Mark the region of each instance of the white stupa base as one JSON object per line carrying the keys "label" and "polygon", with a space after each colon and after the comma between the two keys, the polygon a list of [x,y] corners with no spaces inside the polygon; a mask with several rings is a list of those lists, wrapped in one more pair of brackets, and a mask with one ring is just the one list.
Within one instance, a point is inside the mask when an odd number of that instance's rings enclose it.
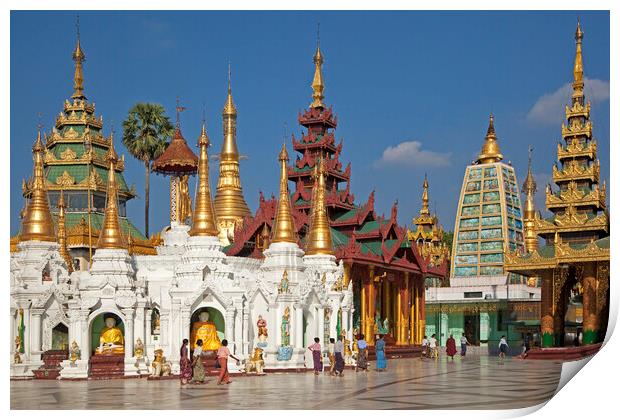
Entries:
{"label": "white stupa base", "polygon": [[303,258],[303,262],[308,266],[310,266],[316,269],[321,269],[325,271],[333,271],[337,269],[336,258],[334,255],[322,254],[315,255],[305,255]]}
{"label": "white stupa base", "polygon": [[33,370],[38,368],[42,364],[39,362],[34,363],[32,362],[23,362],[25,363],[13,364],[10,365],[10,379],[29,379],[34,378]]}
{"label": "white stupa base", "polygon": [[126,358],[124,362],[124,372],[125,376],[136,376],[148,374],[150,373],[149,368],[148,360],[144,357],[140,359],[133,357],[131,358]]}
{"label": "white stupa base", "polygon": [[170,227],[162,234],[163,246],[158,246],[157,248],[158,254],[177,253],[185,251],[184,247],[190,237],[189,234],[190,226],[176,222],[171,222]]}
{"label": "white stupa base", "polygon": [[88,360],[76,360],[74,363],[69,360],[64,360],[61,364],[62,367],[59,378],[62,379],[88,379]]}
{"label": "white stupa base", "polygon": [[264,350],[263,356],[265,363],[264,369],[282,370],[297,369],[305,369],[305,350],[302,348],[293,348],[291,360],[277,360],[278,348],[271,347]]}

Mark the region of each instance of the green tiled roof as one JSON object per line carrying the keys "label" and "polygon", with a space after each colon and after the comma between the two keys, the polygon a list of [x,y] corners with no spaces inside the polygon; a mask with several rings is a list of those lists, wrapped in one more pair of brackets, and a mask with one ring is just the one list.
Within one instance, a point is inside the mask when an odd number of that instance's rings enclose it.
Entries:
{"label": "green tiled roof", "polygon": [[332,228],[330,228],[331,235],[332,239],[332,243],[334,248],[338,248],[346,245],[349,241],[349,237],[342,233]]}
{"label": "green tiled roof", "polygon": [[[80,143],[64,143],[62,144],[56,143],[50,150],[54,155],[57,159],[61,159],[61,154],[70,148],[74,152],[79,159],[84,154],[85,150],[85,146]],[[93,153],[100,158],[105,158],[107,151],[106,149],[98,145],[93,144]]]}
{"label": "green tiled roof", "polygon": [[[130,231],[132,238],[144,240],[147,239],[126,217],[119,217],[119,222],[122,231],[126,236]],[[88,213],[84,212],[68,212],[66,215],[66,226],[69,228],[80,223],[82,216],[88,222]],[[100,230],[104,219],[104,215],[100,213],[91,213],[91,225],[93,230]],[[54,219],[56,219],[57,215],[54,215]]]}
{"label": "green tiled roof", "polygon": [[374,231],[378,229],[379,227],[379,222],[375,220],[374,220],[364,223],[363,226],[356,232],[361,233],[366,233]]}
{"label": "green tiled roof", "polygon": [[356,216],[359,210],[360,209],[356,207],[356,208],[350,210],[340,215],[334,219],[334,222],[346,221],[351,219]]}
{"label": "green tiled roof", "polygon": [[[55,184],[57,178],[61,176],[65,171],[74,179],[76,184],[81,182],[88,176],[88,167],[85,165],[58,165],[48,166],[46,177],[48,181]],[[123,175],[121,172],[116,172],[116,181],[120,190],[125,192],[129,190]],[[98,174],[104,182],[107,182],[107,170],[93,165],[93,168]]]}
{"label": "green tiled roof", "polygon": [[610,247],[610,237],[608,236],[598,240],[595,242],[599,248],[605,249],[609,249]]}

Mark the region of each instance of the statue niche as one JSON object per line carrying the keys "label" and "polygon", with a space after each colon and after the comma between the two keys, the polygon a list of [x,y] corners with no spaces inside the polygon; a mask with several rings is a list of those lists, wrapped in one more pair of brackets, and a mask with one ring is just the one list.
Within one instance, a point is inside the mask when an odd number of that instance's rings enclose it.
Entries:
{"label": "statue niche", "polygon": [[101,330],[99,336],[99,346],[95,349],[95,354],[124,354],[124,335],[122,330],[118,327],[116,318],[109,316],[105,318],[105,325]]}
{"label": "statue niche", "polygon": [[204,309],[198,313],[198,320],[192,322],[190,338],[190,347],[192,351],[196,347],[196,343],[200,338],[203,342],[202,349],[204,351],[215,351],[220,348],[221,343],[217,333],[217,329],[215,323],[209,319],[211,314],[205,309]]}

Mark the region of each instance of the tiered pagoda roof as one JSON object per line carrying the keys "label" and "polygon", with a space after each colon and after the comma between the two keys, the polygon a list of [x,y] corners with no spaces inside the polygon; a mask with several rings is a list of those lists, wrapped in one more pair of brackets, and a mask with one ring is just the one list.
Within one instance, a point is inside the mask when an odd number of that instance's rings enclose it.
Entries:
{"label": "tiered pagoda roof", "polygon": [[553,178],[557,191],[548,184],[546,190],[546,207],[552,213],[552,217],[544,218],[536,212],[533,222],[533,231],[545,240],[545,245],[538,247],[532,244],[527,254],[517,253],[507,255],[506,266],[513,271],[535,276],[536,270],[555,267],[559,264],[574,262],[595,261],[609,261],[609,219],[606,204],[606,184],[599,185],[600,177],[600,166],[597,157],[597,145],[592,133],[592,123],[590,119],[590,102],[586,101],[584,93],[583,61],[582,52],[583,31],[578,23],[575,35],[576,51],[573,72],[571,103],[565,107],[566,123],[562,125],[563,143],[558,143],[557,154],[557,163],[553,167]]}
{"label": "tiered pagoda roof", "polygon": [[[50,198],[50,206],[53,213],[58,213],[58,204],[61,190],[64,191],[66,210],[65,220],[67,232],[67,244],[70,248],[79,247],[78,242],[87,248],[90,242],[95,249],[103,217],[109,163],[105,160],[111,146],[111,136],[103,136],[103,116],[95,116],[95,102],[89,102],[84,92],[83,64],[85,57],[78,35],[77,43],[72,55],[75,65],[73,80],[74,91],[70,99],[66,99],[50,133],[44,135],[43,163],[46,189]],[[123,235],[132,237],[138,248],[140,253],[153,253],[157,238],[147,239],[124,215],[125,203],[136,196],[134,185],[129,187],[123,175],[125,163],[122,155],[115,166],[115,176],[119,206],[123,209],[120,222]],[[87,195],[91,197],[90,227],[91,239],[88,241],[88,225],[85,240],[77,232],[82,219],[89,220]],[[23,198],[30,199],[33,188],[33,178],[22,182]],[[17,243],[20,239],[14,238],[11,243]]]}
{"label": "tiered pagoda roof", "polygon": [[[343,142],[336,144],[335,135],[337,120],[332,108],[324,104],[322,68],[323,56],[318,46],[314,57],[315,73],[312,85],[313,91],[313,101],[309,108],[298,114],[299,124],[306,129],[301,137],[291,136],[293,150],[299,154],[287,171],[289,181],[295,183],[291,197],[292,213],[299,245],[305,248],[309,228],[315,178],[315,167],[324,158],[325,194],[324,199],[327,209],[334,255],[339,259],[362,264],[393,268],[408,272],[444,277],[447,271],[447,264],[433,265],[429,259],[424,259],[416,246],[412,246],[407,236],[407,229],[398,225],[397,220],[398,205],[394,202],[389,219],[375,213],[375,192],[371,192],[366,202],[361,204],[356,203],[350,188],[351,165],[343,166],[340,160]],[[248,216],[235,232],[233,243],[224,250],[230,255],[262,258],[262,251],[268,247],[268,237],[272,232],[277,203],[274,198],[266,200],[261,192],[258,210],[253,217]]]}

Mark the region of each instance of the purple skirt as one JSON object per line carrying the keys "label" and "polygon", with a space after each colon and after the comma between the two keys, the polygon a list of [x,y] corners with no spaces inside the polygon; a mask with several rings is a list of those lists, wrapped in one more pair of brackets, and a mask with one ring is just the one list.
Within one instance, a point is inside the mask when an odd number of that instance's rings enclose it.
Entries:
{"label": "purple skirt", "polygon": [[314,367],[314,370],[319,372],[323,370],[323,365],[322,360],[321,353],[322,352],[314,350],[316,351],[312,351]]}

